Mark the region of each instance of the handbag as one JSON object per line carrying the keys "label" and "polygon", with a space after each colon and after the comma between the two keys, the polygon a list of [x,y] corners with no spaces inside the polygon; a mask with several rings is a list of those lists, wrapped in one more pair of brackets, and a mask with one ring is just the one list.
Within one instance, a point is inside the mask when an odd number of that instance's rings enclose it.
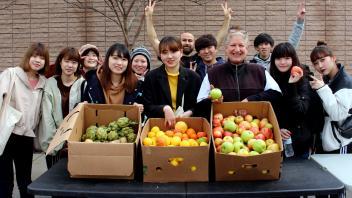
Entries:
{"label": "handbag", "polygon": [[21,119],[22,115],[22,113],[14,108],[10,105],[11,97],[13,92],[13,88],[15,81],[15,72],[13,68],[10,68],[10,79],[11,79],[9,92],[5,94],[3,94],[3,101],[0,112],[0,155],[2,155],[7,143],[9,138],[12,133],[17,122]]}
{"label": "handbag", "polygon": [[[333,121],[331,122],[333,131],[335,134],[335,127],[337,131],[342,137],[349,139],[350,138],[352,138],[352,115],[348,117],[347,117],[344,122],[340,125],[335,121]],[[352,108],[351,110],[350,108],[349,113],[352,112]]]}

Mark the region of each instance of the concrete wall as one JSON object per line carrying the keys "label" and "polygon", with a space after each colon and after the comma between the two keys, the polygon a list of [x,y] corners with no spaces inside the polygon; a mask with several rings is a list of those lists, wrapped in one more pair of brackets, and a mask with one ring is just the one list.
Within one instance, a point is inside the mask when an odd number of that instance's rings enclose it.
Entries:
{"label": "concrete wall", "polygon": [[[91,10],[84,10],[70,7],[62,0],[17,0],[16,4],[6,9],[1,9],[11,0],[0,0],[0,72],[7,67],[18,65],[26,49],[31,42],[40,41],[48,44],[50,51],[51,63],[53,63],[58,53],[63,47],[72,46],[79,48],[82,44],[89,43],[99,46],[102,55],[113,42],[123,42],[122,33],[114,22]],[[345,64],[351,73],[352,53],[351,23],[352,15],[352,0],[306,0],[306,27],[298,51],[302,63],[310,64],[309,55],[317,40],[325,40],[334,50],[339,62]],[[296,17],[296,12],[299,0],[228,0],[229,4],[235,11],[230,25],[239,25],[250,33],[251,44],[255,36],[261,32],[271,33],[276,43],[286,41]],[[173,35],[177,36],[184,31],[188,31],[197,36],[206,33],[215,33],[220,28],[223,18],[223,12],[220,5],[221,1],[217,0],[209,2],[203,7],[189,1],[181,0],[165,0],[156,4],[154,19],[155,26],[160,39],[164,35]],[[96,8],[105,13],[112,15],[108,7],[106,7],[103,0],[83,0],[88,3],[92,2]],[[145,30],[143,26],[136,45],[144,45],[151,49],[145,34]],[[219,47],[219,55],[223,55],[223,47]],[[250,46],[250,55],[254,54],[254,48]],[[138,15],[142,15],[143,10],[142,5]],[[136,23],[132,29],[136,32]]]}

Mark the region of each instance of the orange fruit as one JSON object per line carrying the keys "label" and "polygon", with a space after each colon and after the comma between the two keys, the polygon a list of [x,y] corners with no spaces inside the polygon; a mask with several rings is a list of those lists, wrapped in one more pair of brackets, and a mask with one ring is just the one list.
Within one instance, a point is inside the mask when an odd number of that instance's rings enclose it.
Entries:
{"label": "orange fruit", "polygon": [[187,124],[183,121],[178,121],[177,123],[176,121],[175,128],[177,130],[179,130],[183,133],[185,133],[188,128]]}
{"label": "orange fruit", "polygon": [[195,130],[192,128],[188,128],[186,131],[186,133],[189,137],[193,134],[196,134]]}
{"label": "orange fruit", "polygon": [[156,146],[167,146],[168,145],[167,142],[167,137],[164,136],[160,136],[156,138]]}
{"label": "orange fruit", "polygon": [[165,133],[165,135],[170,136],[168,137],[173,137],[174,136],[174,132],[171,130],[167,130]]}

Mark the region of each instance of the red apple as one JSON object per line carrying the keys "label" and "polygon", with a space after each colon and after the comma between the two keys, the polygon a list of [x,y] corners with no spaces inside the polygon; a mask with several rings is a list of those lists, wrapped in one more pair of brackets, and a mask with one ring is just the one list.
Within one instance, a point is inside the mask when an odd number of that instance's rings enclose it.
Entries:
{"label": "red apple", "polygon": [[215,138],[214,142],[216,147],[220,146],[223,142],[223,139],[221,138]]}
{"label": "red apple", "polygon": [[214,130],[213,133],[213,137],[216,138],[222,138],[222,135],[221,131],[217,130]]}
{"label": "red apple", "polygon": [[262,127],[261,132],[265,137],[267,139],[272,139],[273,137],[273,133],[271,129],[269,128],[263,128]]}
{"label": "red apple", "polygon": [[204,132],[197,132],[197,136],[198,138],[205,137],[208,135]]}
{"label": "red apple", "polygon": [[228,131],[224,131],[223,135],[224,137],[227,136],[231,136],[232,138],[233,133]]}
{"label": "red apple", "polygon": [[256,139],[261,139],[265,141],[266,139],[266,137],[261,133],[260,133],[256,135],[255,138]]}
{"label": "red apple", "polygon": [[255,134],[253,135],[257,135],[259,132],[259,127],[258,127],[253,126],[248,129],[250,130]]}
{"label": "red apple", "polygon": [[221,125],[221,120],[217,119],[213,119],[212,123],[213,127],[220,127]]}
{"label": "red apple", "polygon": [[212,129],[214,130],[212,131],[220,131],[223,135],[224,129],[221,127],[216,127]]}

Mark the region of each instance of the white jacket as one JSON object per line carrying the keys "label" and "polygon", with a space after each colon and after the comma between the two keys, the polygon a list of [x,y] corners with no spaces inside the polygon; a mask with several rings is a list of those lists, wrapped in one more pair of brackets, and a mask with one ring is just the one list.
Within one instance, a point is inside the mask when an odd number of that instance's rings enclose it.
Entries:
{"label": "white jacket", "polygon": [[[20,120],[16,125],[13,132],[14,134],[31,137],[36,137],[36,130],[39,122],[41,111],[40,113],[40,108],[44,86],[46,81],[45,77],[41,75],[39,76],[39,80],[35,88],[32,90],[29,82],[28,77],[24,70],[20,67],[14,67],[15,75],[15,81],[13,86],[13,90],[10,105],[19,111],[22,112],[22,116]],[[5,93],[8,93],[11,80],[10,77],[10,69],[5,69],[0,75],[0,92],[1,96]],[[0,98],[0,105],[2,105],[3,97]],[[0,128],[1,131],[1,125]]]}

